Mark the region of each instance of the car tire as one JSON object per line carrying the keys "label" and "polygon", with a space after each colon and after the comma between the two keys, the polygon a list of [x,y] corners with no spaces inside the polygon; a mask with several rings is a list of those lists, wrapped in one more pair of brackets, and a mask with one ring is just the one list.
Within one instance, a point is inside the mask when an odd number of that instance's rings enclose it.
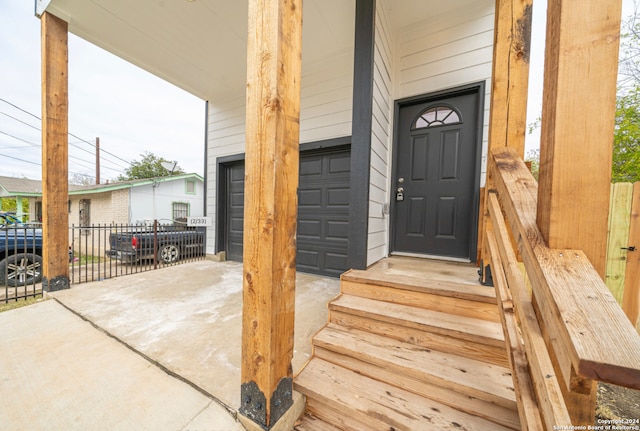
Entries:
{"label": "car tire", "polygon": [[160,262],[166,264],[175,263],[179,259],[180,255],[179,247],[174,244],[166,244],[161,246],[158,254],[158,258]]}
{"label": "car tire", "polygon": [[11,287],[15,287],[36,284],[42,281],[42,257],[32,253],[19,253],[10,256],[0,261],[0,283],[5,284]]}

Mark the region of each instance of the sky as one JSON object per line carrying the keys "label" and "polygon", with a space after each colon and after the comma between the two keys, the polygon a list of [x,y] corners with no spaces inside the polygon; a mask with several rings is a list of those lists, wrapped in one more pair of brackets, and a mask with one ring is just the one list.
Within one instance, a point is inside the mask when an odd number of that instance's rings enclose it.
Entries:
{"label": "sky", "polygon": [[[148,151],[168,160],[176,161],[183,170],[204,175],[204,160],[205,102],[76,36],[69,34],[69,133],[69,177],[79,174],[95,177],[95,138],[100,137],[101,161],[101,181],[116,179],[132,161],[142,159],[141,154]],[[34,0],[0,0],[0,175],[41,179],[41,122],[37,117],[41,117],[41,67],[40,20],[34,16]]]}
{"label": "sky", "polygon": [[[101,180],[113,179],[122,174],[132,161],[141,159],[144,152],[149,151],[160,157],[174,161],[186,172],[204,173],[204,148],[205,102],[137,67],[69,33],[69,133],[69,176],[80,175],[95,176],[95,138],[100,137],[101,159]],[[41,179],[41,121],[37,118],[41,113],[40,21],[34,17],[34,0],[0,0],[0,175]],[[532,122],[541,114],[544,40],[544,23],[546,19],[546,0],[534,0],[534,8],[530,71],[530,87],[528,105],[528,123]],[[526,153],[539,147],[539,129],[526,136]],[[633,0],[623,0],[623,19],[631,14]]]}

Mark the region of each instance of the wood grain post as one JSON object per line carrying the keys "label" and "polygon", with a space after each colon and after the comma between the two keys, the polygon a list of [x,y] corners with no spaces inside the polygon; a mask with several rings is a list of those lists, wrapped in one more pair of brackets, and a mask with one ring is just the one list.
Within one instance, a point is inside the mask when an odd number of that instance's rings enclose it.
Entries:
{"label": "wood grain post", "polygon": [[[492,149],[508,146],[513,148],[524,158],[526,122],[532,15],[532,0],[496,0],[495,7],[494,41],[492,71],[491,106],[489,126],[489,154]],[[488,262],[487,249],[483,246],[485,238],[484,229],[481,229],[477,248],[484,262]],[[493,188],[487,173],[484,202],[488,199],[486,195]],[[483,221],[481,227],[486,225],[489,214],[485,207],[481,216]]]}
{"label": "wood grain post", "polygon": [[[537,224],[549,247],[553,249],[582,249],[603,280],[605,275],[612,151],[621,9],[621,0],[604,1],[594,0],[549,0],[548,5],[538,199],[537,210]],[[574,425],[594,425],[595,382],[590,389],[580,392],[567,392],[565,400]]]}
{"label": "wood grain post", "polygon": [[297,193],[299,162],[299,123],[301,64],[302,0],[249,0],[247,82],[245,197],[242,357],[242,380],[240,413],[265,429],[270,429],[292,404],[292,362],[294,342],[294,326]]}
{"label": "wood grain post", "polygon": [[42,180],[43,198],[42,202],[43,258],[43,291],[54,291],[69,288],[68,249],[69,245],[68,210],[68,30],[68,23],[46,12],[41,16],[42,86]]}
{"label": "wood grain post", "polygon": [[548,8],[543,100],[538,207],[537,216],[538,225],[550,248],[582,249],[603,279],[605,272],[608,216],[610,191],[612,152],[621,9],[621,0],[604,1],[592,0],[585,1],[549,0]]}

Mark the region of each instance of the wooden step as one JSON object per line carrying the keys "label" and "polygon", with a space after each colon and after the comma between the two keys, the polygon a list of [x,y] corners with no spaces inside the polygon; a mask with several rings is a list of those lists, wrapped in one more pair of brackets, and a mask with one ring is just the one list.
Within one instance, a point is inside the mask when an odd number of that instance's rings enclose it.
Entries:
{"label": "wooden step", "polygon": [[308,412],[307,411],[294,426],[294,431],[341,431],[339,429]]}
{"label": "wooden step", "polygon": [[385,368],[362,362],[357,359],[317,347],[315,347],[316,357],[334,364],[339,364],[344,368],[351,370],[356,370],[357,373],[379,381],[385,382],[402,389],[443,404],[453,408],[497,423],[516,430],[520,428],[520,421],[517,411],[475,398],[456,391],[445,389],[439,386],[407,376],[395,373]]}
{"label": "wooden step", "polygon": [[309,403],[309,410],[317,417],[341,429],[356,430],[452,430],[484,431],[489,430],[504,431],[510,429],[491,421],[459,411],[443,404],[430,400],[396,387],[361,375],[315,357],[295,380],[295,389],[306,395]]}
{"label": "wooden step", "polygon": [[[499,311],[495,302],[495,292],[490,288],[476,286],[451,284],[445,289],[425,289],[415,285],[400,285],[388,286],[384,284],[379,284],[374,280],[365,282],[361,281],[353,281],[347,276],[343,275],[341,283],[341,292],[344,294],[404,305],[412,306],[461,316],[487,320],[500,323]],[[471,290],[483,289],[486,293],[491,292],[492,296],[472,294]]]}
{"label": "wooden step", "polygon": [[[355,329],[346,328],[330,323],[314,337],[313,342],[317,348],[315,354],[318,358],[322,353],[321,349],[337,353],[388,370],[392,373],[409,377],[449,390],[457,392],[513,410],[517,408],[510,369],[448,353],[444,353]],[[346,367],[353,366],[351,361],[337,364]]]}
{"label": "wooden step", "polygon": [[464,265],[460,268],[460,272],[464,271],[474,273],[474,278],[470,279],[467,275],[459,277],[455,276],[456,263],[446,262],[439,263],[444,266],[439,270],[434,271],[434,263],[420,259],[388,258],[366,270],[349,270],[341,276],[341,280],[351,282],[410,290],[442,296],[496,304],[495,288],[480,285],[476,276],[477,268]]}
{"label": "wooden step", "polygon": [[393,304],[344,294],[329,304],[331,322],[344,326],[358,329],[444,352],[457,354],[469,358],[481,360],[505,367],[509,367],[502,327],[499,323],[478,319],[452,315],[398,304]]}

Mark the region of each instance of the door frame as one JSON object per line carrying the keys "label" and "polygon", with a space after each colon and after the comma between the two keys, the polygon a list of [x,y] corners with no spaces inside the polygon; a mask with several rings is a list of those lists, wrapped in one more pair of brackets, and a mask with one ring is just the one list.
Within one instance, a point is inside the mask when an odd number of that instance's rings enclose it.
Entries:
{"label": "door frame", "polygon": [[391,175],[389,179],[390,202],[389,225],[389,254],[393,254],[395,247],[395,225],[396,207],[394,180],[397,176],[398,143],[399,139],[399,116],[401,108],[416,104],[433,102],[454,96],[477,93],[478,99],[476,125],[476,144],[474,185],[473,206],[474,215],[472,216],[469,246],[469,260],[475,263],[477,259],[478,229],[478,223],[480,200],[480,189],[482,169],[482,153],[485,89],[486,85],[485,81],[478,82],[452,88],[396,100],[394,102],[394,119],[393,133]]}

